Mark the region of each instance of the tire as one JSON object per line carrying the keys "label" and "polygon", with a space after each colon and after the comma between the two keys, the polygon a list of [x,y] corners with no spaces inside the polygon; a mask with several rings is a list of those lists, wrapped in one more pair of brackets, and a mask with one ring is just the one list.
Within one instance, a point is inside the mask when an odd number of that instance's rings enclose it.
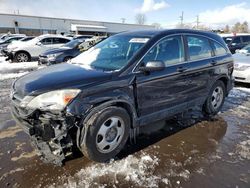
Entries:
{"label": "tire", "polygon": [[209,93],[208,97],[205,102],[203,106],[203,111],[205,115],[216,115],[221,109],[224,103],[225,98],[226,94],[226,91],[224,83],[222,81],[218,80],[212,87]]}
{"label": "tire", "polygon": [[26,52],[17,52],[17,54],[15,56],[14,60],[17,62],[29,62],[30,60],[30,55]]}
{"label": "tire", "polygon": [[90,118],[87,122],[83,131],[85,136],[81,144],[81,150],[84,155],[91,160],[98,162],[106,162],[113,158],[122,150],[126,143],[129,135],[130,123],[130,117],[126,110],[122,108],[118,107],[109,107],[97,113]]}
{"label": "tire", "polygon": [[67,56],[69,57],[65,57],[63,61],[63,62],[67,62],[69,60],[73,58],[71,57]]}

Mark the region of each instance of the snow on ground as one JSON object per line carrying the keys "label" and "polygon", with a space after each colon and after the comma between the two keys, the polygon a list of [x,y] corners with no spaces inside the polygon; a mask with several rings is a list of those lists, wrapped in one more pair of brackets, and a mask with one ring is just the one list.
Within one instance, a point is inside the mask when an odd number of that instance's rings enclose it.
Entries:
{"label": "snow on ground", "polygon": [[8,79],[15,78],[19,77],[32,71],[38,69],[38,62],[33,62],[15,63],[11,63],[7,61],[5,61],[5,57],[0,57],[0,81]]}
{"label": "snow on ground", "polygon": [[[78,187],[91,187],[95,186],[100,187],[107,187],[107,184],[102,184],[102,179],[111,184],[116,184],[129,182],[134,184],[135,186],[144,187],[157,187],[160,181],[165,184],[169,182],[154,174],[155,168],[157,168],[159,159],[155,156],[151,156],[143,153],[140,157],[136,157],[131,155],[119,161],[113,161],[107,164],[96,163],[85,168],[81,170],[72,177],[67,178],[69,181],[58,187],[69,187],[73,188]],[[54,187],[53,185],[49,187]]]}

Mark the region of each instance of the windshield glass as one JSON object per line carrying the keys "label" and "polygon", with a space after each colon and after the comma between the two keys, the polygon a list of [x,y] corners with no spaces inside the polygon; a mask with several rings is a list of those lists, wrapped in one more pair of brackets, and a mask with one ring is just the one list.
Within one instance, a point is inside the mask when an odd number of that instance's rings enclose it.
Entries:
{"label": "windshield glass", "polygon": [[226,44],[230,44],[233,39],[233,37],[223,37],[224,40]]}
{"label": "windshield glass", "polygon": [[109,38],[99,43],[95,46],[89,49],[88,51],[84,52],[72,60],[71,63],[81,64],[85,68],[90,69],[94,69],[106,71],[112,71],[119,70],[124,67],[133,56],[149,39],[150,38],[138,37],[128,36],[122,35],[118,35]]}
{"label": "windshield glass", "polygon": [[72,48],[72,49],[76,47],[82,42],[84,41],[82,40],[75,39],[77,40],[73,40],[65,44],[64,47]]}

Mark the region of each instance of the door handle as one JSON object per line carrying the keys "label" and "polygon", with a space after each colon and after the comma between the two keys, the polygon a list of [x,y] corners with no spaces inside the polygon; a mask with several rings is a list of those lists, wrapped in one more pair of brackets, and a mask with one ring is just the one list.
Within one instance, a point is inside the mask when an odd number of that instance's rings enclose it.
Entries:
{"label": "door handle", "polygon": [[182,67],[178,67],[177,70],[179,72],[183,72],[187,70],[189,68]]}
{"label": "door handle", "polygon": [[214,66],[215,65],[217,64],[217,61],[213,60],[212,60],[210,64]]}

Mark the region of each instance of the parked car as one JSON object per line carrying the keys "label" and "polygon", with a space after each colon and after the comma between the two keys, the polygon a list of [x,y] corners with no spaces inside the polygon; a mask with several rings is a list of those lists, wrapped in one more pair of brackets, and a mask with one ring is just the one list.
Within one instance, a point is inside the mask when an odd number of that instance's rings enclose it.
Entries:
{"label": "parked car", "polygon": [[2,55],[6,54],[4,52],[4,50],[6,50],[8,45],[15,41],[16,41],[20,40],[24,38],[23,36],[16,36],[14,37],[9,37],[4,39],[6,40],[0,40],[0,54]]}
{"label": "parked car", "polygon": [[223,39],[214,33],[191,30],[175,29],[173,30],[157,30],[126,32],[112,36],[74,58],[69,62],[47,67],[23,76],[14,82],[11,91],[11,107],[13,116],[30,136],[45,161],[61,165],[63,160],[73,152],[73,148],[77,148],[89,159],[99,162],[103,162],[115,157],[125,145],[129,137],[135,139],[139,130],[158,120],[163,120],[198,106],[202,107],[203,113],[211,116],[216,114],[220,111],[225,99],[232,87],[233,58]]}
{"label": "parked car", "polygon": [[247,45],[250,44],[250,34],[244,34],[238,33],[240,34],[223,34],[221,35],[224,40],[228,46],[232,54],[234,54],[235,53],[237,49],[241,49]]}
{"label": "parked car", "polygon": [[3,54],[1,55],[8,56],[7,53],[8,55],[8,49],[7,51],[8,47],[11,48],[17,44],[21,42],[25,42],[30,40],[34,38],[33,36],[27,36],[23,38],[22,38],[19,40],[15,40],[11,42],[11,43],[7,45],[3,48],[2,49],[1,53]]}
{"label": "parked car", "polygon": [[24,37],[27,35],[23,34],[14,34],[8,33],[6,34],[1,34],[0,39],[1,40],[6,40],[7,38],[14,37]]}
{"label": "parked car", "polygon": [[250,83],[250,45],[249,45],[245,47],[237,52],[237,53],[233,55],[235,61],[233,75],[235,79],[235,81],[245,83]]}
{"label": "parked car", "polygon": [[50,65],[65,62],[75,57],[81,53],[79,46],[79,45],[84,41],[80,39],[76,39],[67,43],[61,47],[45,51],[45,52],[39,55],[39,57],[38,64],[41,65],[43,64]]}
{"label": "parked car", "polygon": [[47,35],[42,35],[31,40],[23,43],[19,43],[8,48],[7,49],[7,53],[8,59],[18,62],[25,62],[38,59],[39,55],[47,50],[60,47],[71,40],[72,39],[68,38],[58,35],[54,35],[46,34]]}
{"label": "parked car", "polygon": [[71,59],[75,57],[84,51],[85,51],[93,46],[106,38],[107,37],[93,37],[90,39],[75,39],[67,43],[63,46],[62,47],[49,50],[48,50],[41,54],[39,56],[38,64],[41,65],[45,64],[48,65],[56,64],[64,62],[66,62]]}

